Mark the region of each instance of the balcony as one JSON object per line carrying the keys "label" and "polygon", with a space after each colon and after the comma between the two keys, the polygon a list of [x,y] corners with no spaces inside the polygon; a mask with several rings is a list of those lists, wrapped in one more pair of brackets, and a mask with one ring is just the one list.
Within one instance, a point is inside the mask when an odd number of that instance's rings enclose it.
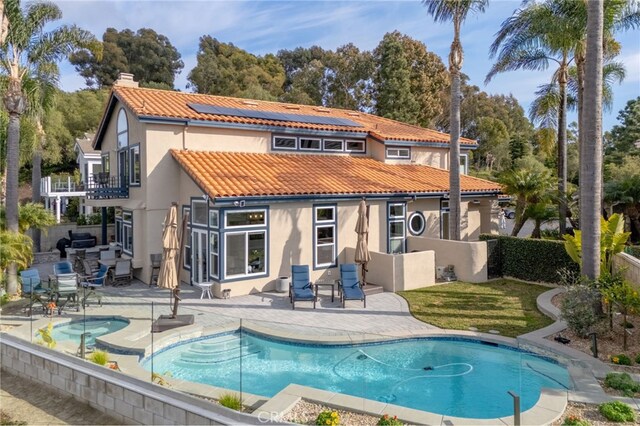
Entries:
{"label": "balcony", "polygon": [[121,199],[129,197],[128,181],[118,176],[111,176],[107,173],[98,173],[93,175],[91,180],[85,184],[86,195],[88,199],[95,200]]}
{"label": "balcony", "polygon": [[42,196],[54,198],[59,197],[64,197],[85,196],[85,185],[81,182],[76,182],[76,180],[73,176],[67,175],[53,175],[51,176],[41,178],[40,187]]}

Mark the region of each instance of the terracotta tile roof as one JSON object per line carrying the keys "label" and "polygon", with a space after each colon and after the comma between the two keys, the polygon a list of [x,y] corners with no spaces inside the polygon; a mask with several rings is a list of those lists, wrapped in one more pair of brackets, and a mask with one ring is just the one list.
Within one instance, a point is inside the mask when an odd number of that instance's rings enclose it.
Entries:
{"label": "terracotta tile roof", "polygon": [[[365,132],[374,137],[383,140],[394,140],[424,142],[449,143],[449,135],[436,131],[365,113],[341,109],[263,101],[153,89],[117,86],[113,86],[113,93],[137,115],[158,117],[259,125],[285,127],[294,129],[351,132]],[[348,119],[364,126],[357,127],[259,119],[199,113],[188,106],[189,103],[252,110]],[[463,144],[478,144],[472,139],[460,138]]]}
{"label": "terracotta tile roof", "polygon": [[[255,153],[215,152],[206,152],[182,150],[170,150],[173,156],[192,179],[213,198],[226,197],[259,196],[279,196],[331,194],[373,194],[404,193],[415,194],[448,192],[449,175],[446,170],[420,165],[398,165],[386,164],[370,158],[330,155],[259,154]],[[494,182],[463,175],[461,179],[462,192],[500,192],[500,185]]]}

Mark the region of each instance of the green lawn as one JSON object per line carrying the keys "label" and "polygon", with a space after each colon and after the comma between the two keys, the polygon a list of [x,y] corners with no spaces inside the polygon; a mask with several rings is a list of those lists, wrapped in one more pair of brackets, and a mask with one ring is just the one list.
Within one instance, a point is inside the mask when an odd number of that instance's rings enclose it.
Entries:
{"label": "green lawn", "polygon": [[458,282],[398,293],[408,301],[411,313],[418,319],[441,328],[466,330],[470,327],[476,327],[481,333],[492,329],[500,331],[501,335],[515,337],[546,326],[554,322],[536,308],[536,297],[550,288],[504,279],[488,283],[476,284]]}

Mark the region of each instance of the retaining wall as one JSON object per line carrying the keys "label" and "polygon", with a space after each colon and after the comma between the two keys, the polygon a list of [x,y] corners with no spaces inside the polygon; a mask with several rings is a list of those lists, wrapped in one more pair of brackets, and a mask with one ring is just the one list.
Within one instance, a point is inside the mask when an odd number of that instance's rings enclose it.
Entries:
{"label": "retaining wall", "polygon": [[255,425],[271,423],[266,418],[260,419],[251,415],[234,411],[198,398],[128,376],[122,373],[18,339],[5,333],[0,333],[1,368],[35,383],[34,385],[47,387],[64,395],[72,397],[110,415],[123,424],[169,425],[176,424],[194,425],[243,424]]}
{"label": "retaining wall", "polygon": [[480,283],[488,281],[487,251],[486,242],[482,241],[475,242],[463,241],[455,241],[411,236],[407,238],[409,251],[419,250],[417,251],[430,250],[435,251],[435,263],[437,267],[445,267],[448,265],[454,265],[454,272],[459,280],[474,283]]}
{"label": "retaining wall", "polygon": [[613,263],[614,270],[617,271],[621,270],[625,278],[629,281],[636,287],[640,289],[640,259],[634,257],[626,253],[619,253],[614,256]]}
{"label": "retaining wall", "polygon": [[[97,237],[98,244],[102,244],[101,237],[101,225],[87,225],[79,226],[74,223],[65,223],[52,226],[48,228],[46,233],[44,232],[41,233],[41,248],[43,252],[55,250],[57,241],[63,238],[69,238],[69,229],[74,232],[83,233],[87,232]],[[109,242],[111,237],[115,239],[115,224],[107,224],[107,237]]]}

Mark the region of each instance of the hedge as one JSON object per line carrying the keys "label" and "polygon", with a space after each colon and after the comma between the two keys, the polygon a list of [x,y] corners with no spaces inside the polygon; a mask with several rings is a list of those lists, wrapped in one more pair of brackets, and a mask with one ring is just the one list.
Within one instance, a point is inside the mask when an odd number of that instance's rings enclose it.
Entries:
{"label": "hedge", "polygon": [[500,268],[502,276],[507,276],[529,281],[552,283],[559,283],[558,271],[565,268],[579,272],[579,267],[566,253],[563,242],[559,241],[501,236],[489,234],[482,234],[479,239],[483,240],[498,239],[498,251],[500,258]]}

